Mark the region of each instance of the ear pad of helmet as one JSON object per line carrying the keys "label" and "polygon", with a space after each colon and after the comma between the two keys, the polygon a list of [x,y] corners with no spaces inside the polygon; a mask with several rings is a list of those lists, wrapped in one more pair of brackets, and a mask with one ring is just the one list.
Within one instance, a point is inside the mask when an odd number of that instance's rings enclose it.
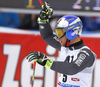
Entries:
{"label": "ear pad of helmet", "polygon": [[73,35],[72,33],[75,31],[71,29],[72,30],[68,30],[66,33],[66,36],[68,40],[72,40],[78,35],[76,34]]}

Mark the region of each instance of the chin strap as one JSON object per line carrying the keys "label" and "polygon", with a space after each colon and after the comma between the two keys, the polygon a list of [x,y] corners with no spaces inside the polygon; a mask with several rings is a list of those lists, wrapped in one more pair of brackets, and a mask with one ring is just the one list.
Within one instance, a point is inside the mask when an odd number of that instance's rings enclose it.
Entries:
{"label": "chin strap", "polygon": [[65,46],[66,47],[70,46],[69,45],[70,40],[67,39]]}

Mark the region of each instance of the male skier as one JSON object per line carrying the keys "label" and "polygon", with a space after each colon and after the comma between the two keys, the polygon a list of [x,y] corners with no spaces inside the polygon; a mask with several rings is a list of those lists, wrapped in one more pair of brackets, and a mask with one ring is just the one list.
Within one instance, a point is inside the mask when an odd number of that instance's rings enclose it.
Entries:
{"label": "male skier", "polygon": [[58,60],[60,61],[53,61],[52,59],[48,59],[46,55],[40,52],[35,52],[37,51],[30,52],[27,56],[28,61],[30,62],[36,60],[38,64],[39,64],[57,72],[60,73],[59,78],[59,80],[58,87],[89,87],[88,83],[89,83],[93,70],[95,63],[96,55],[86,46],[80,38],[80,37],[82,30],[82,26],[83,26],[81,21],[79,17],[70,15],[67,15],[62,17],[58,20],[57,25],[55,29],[56,35],[55,34],[54,35],[49,23],[49,19],[51,18],[53,11],[53,10],[50,5],[46,1],[45,4],[40,13],[39,16],[38,20],[40,33],[44,41],[53,47],[61,51],[62,55],[62,57]]}

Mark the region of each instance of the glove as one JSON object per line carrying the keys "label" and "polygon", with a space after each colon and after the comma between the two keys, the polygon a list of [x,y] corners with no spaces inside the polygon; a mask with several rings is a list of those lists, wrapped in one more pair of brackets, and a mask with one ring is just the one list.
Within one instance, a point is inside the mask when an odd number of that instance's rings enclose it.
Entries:
{"label": "glove", "polygon": [[27,58],[29,62],[33,61],[37,61],[37,63],[41,65],[47,67],[45,68],[50,68],[52,66],[53,62],[53,60],[51,59],[45,59],[48,57],[46,55],[40,52],[32,51],[34,52],[30,52],[26,57],[26,60]]}
{"label": "glove", "polygon": [[48,20],[52,17],[53,11],[53,10],[49,3],[47,2],[44,3],[46,4],[42,6],[42,9],[39,15],[38,19],[38,23],[46,23],[50,21]]}

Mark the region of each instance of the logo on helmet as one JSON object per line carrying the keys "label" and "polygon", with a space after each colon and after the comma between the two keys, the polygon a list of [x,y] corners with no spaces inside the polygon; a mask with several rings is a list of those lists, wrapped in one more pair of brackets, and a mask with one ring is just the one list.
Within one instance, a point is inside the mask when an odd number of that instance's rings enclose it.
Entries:
{"label": "logo on helmet", "polygon": [[66,21],[71,21],[75,19],[73,18],[71,18]]}

